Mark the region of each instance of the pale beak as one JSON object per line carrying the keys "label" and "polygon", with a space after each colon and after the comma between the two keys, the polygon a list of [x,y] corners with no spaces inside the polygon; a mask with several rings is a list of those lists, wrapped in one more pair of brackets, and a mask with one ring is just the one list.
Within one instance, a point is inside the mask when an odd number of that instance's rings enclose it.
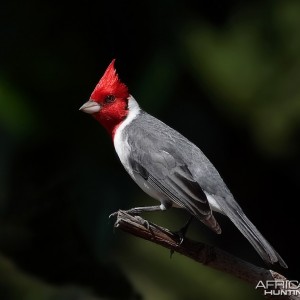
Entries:
{"label": "pale beak", "polygon": [[81,106],[79,110],[80,110],[86,113],[91,114],[95,113],[100,111],[101,107],[97,102],[90,100],[88,101],[84,104]]}

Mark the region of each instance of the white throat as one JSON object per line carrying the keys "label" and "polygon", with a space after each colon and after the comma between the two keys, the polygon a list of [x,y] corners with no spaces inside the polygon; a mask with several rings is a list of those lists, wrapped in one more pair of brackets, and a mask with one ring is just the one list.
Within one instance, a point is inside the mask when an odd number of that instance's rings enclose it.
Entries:
{"label": "white throat", "polygon": [[136,100],[130,95],[128,99],[128,114],[126,118],[116,130],[113,141],[115,149],[120,159],[126,170],[130,173],[128,159],[130,152],[130,147],[127,141],[127,137],[123,135],[123,131],[125,127],[131,123],[139,114],[141,110]]}
{"label": "white throat", "polygon": [[133,97],[132,95],[129,95],[128,100],[128,114],[125,119],[121,124],[116,130],[115,136],[114,140],[115,140],[118,133],[118,132],[122,132],[124,128],[134,120],[140,112],[141,109],[140,108],[137,102]]}
{"label": "white throat", "polygon": [[132,95],[129,95],[128,100],[128,108],[129,112],[127,117],[125,121],[130,118],[132,120],[136,117],[137,113],[138,115],[140,111],[141,110],[138,103],[137,102]]}

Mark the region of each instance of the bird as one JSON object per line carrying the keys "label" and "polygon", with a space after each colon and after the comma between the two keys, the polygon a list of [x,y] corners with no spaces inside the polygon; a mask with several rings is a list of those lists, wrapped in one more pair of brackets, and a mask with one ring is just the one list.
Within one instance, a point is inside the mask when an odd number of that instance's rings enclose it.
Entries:
{"label": "bird", "polygon": [[115,68],[115,59],[113,59],[106,70],[90,96],[89,100],[80,107],[80,111],[90,114],[104,127],[112,138],[115,150],[126,171],[142,190],[153,198],[159,201],[161,205],[138,207],[127,210],[128,214],[139,215],[144,212],[164,211],[172,207],[185,209],[191,216],[208,226],[214,233],[221,234],[221,228],[216,218],[217,213],[227,216],[251,244],[266,264],[279,264],[282,268],[287,268],[287,264],[247,217],[240,206],[236,201],[217,170],[214,166],[199,148],[181,134],[158,119],[144,111],[129,91],[128,87],[120,79]]}

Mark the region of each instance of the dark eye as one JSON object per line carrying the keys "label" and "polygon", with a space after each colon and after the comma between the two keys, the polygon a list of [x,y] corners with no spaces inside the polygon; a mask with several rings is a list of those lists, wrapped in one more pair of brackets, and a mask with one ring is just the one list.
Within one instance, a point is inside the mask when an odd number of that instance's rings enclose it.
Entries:
{"label": "dark eye", "polygon": [[105,103],[111,103],[115,100],[115,96],[110,94],[111,95],[107,95],[104,100]]}

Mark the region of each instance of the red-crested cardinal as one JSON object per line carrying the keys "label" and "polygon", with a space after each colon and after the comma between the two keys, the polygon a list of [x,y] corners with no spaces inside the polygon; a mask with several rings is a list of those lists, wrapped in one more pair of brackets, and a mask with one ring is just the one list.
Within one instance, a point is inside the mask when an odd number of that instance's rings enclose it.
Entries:
{"label": "red-crested cardinal", "polygon": [[126,212],[133,214],[138,214],[148,211],[162,211],[172,207],[183,208],[215,232],[221,234],[221,229],[213,213],[217,212],[227,216],[248,240],[265,262],[273,264],[278,262],[282,267],[287,268],[286,263],[246,216],[223,181],[217,170],[207,158],[200,149],[179,133],[162,122],[141,109],[137,102],[129,92],[127,86],[119,80],[114,65],[115,59],[110,64],[92,93],[88,102],[83,105],[80,110],[93,116],[98,122],[104,126],[113,139],[114,146],[122,164],[135,182],[139,185],[141,189],[155,199],[160,201],[161,205],[153,206],[132,208]]}

